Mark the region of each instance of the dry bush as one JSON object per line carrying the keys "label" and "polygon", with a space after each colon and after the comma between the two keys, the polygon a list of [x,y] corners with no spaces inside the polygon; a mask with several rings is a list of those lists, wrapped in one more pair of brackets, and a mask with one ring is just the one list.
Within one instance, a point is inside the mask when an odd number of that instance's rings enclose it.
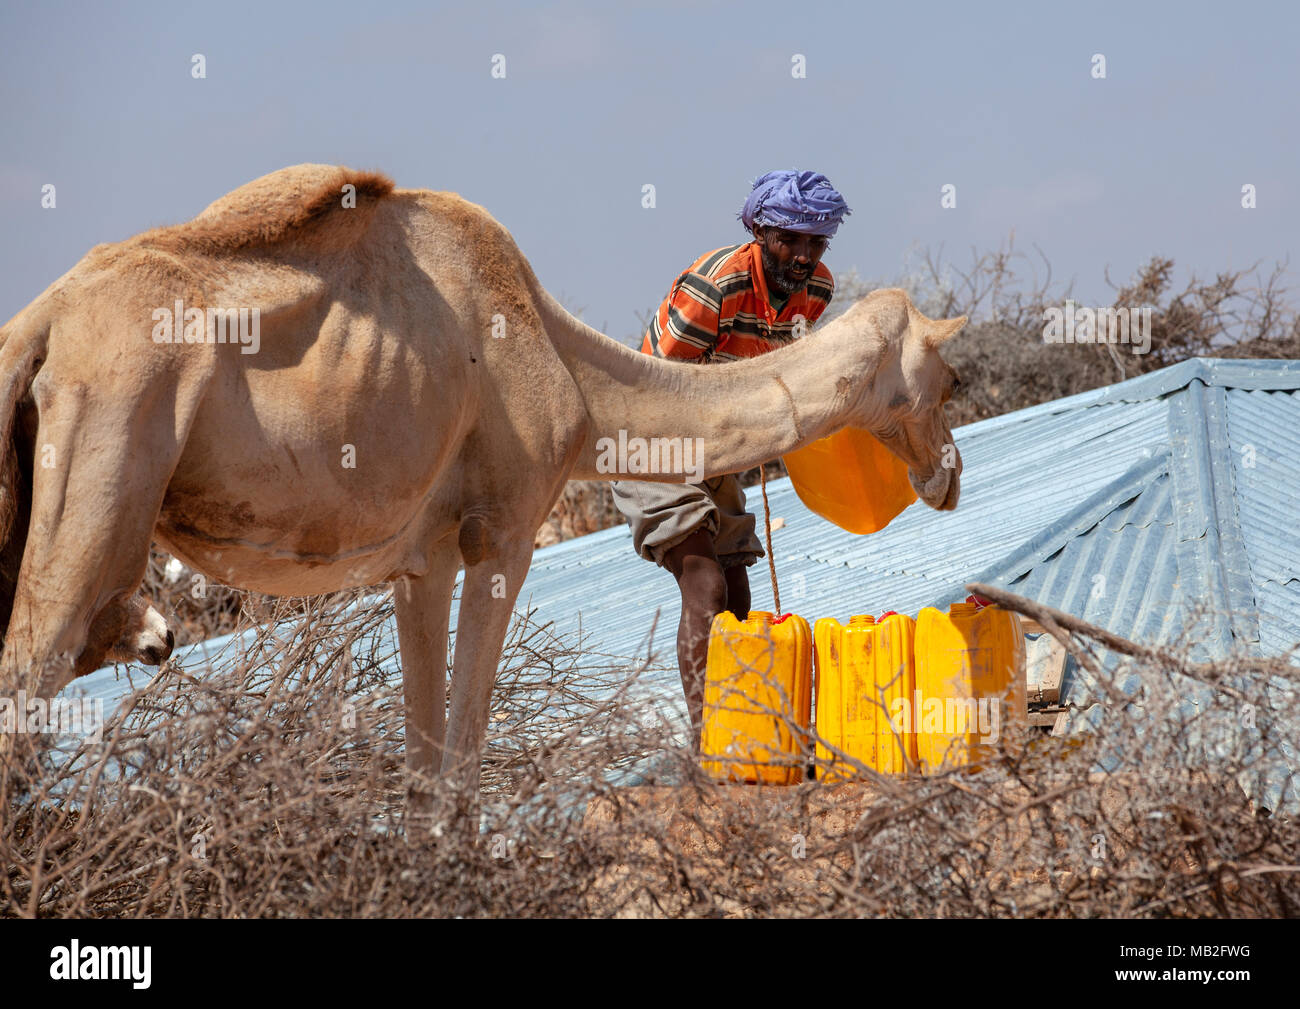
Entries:
{"label": "dry bush", "polygon": [[1112,305],[1088,307],[1152,308],[1150,353],[1137,354],[1126,344],[1048,344],[1044,342],[1045,308],[1062,308],[1071,294],[1071,285],[1055,285],[1048,259],[1037,248],[1033,257],[1015,250],[1014,232],[999,250],[971,253],[970,265],[963,269],[944,259],[942,250],[926,253],[891,283],[869,283],[850,273],[838,281],[833,314],[876,287],[903,286],[920,309],[934,319],[968,315],[972,320],[960,337],[944,348],[944,357],[962,376],[962,386],[947,408],[954,427],[1120,381],[1198,356],[1300,358],[1300,313],[1287,297],[1285,261],[1264,276],[1257,267],[1220,273],[1208,281],[1191,274],[1181,289],[1174,287],[1174,260],[1155,255],[1124,285],[1105,280],[1114,290]]}
{"label": "dry bush", "polygon": [[[1259,732],[1224,745],[1206,745],[1208,720],[1239,721],[1243,703],[1294,712],[1295,668],[1278,663],[1267,691],[1224,664],[1211,674],[1176,657],[1143,664],[1139,719],[1103,689],[1097,732],[1066,740],[1044,737],[1006,747],[981,769],[827,785],[812,781],[782,788],[711,784],[638,685],[645,665],[594,656],[523,614],[512,627],[493,704],[481,795],[437,782],[430,822],[410,823],[402,808],[409,783],[402,764],[400,683],[392,675],[391,605],[347,596],[278,603],[282,625],[249,630],[245,646],[231,645],[220,672],[192,676],[170,668],[139,685],[99,742],[77,741],[23,778],[15,755],[0,762],[0,914],[7,916],[981,916],[1290,916],[1300,909],[1300,843],[1292,813],[1269,815],[1251,805],[1237,787],[1295,735],[1261,716]],[[1219,693],[1193,715],[1178,715],[1177,702],[1190,678],[1219,680]]]}
{"label": "dry bush", "polygon": [[[435,789],[444,839],[408,843],[402,810],[407,782],[401,759],[401,683],[393,674],[392,603],[364,603],[351,593],[324,599],[281,600],[266,627],[244,627],[251,641],[232,641],[210,675],[196,676],[168,667],[139,687],[103,731],[102,740],[69,741],[61,752],[45,752],[34,770],[21,753],[6,754],[0,775],[5,814],[0,849],[0,914],[71,916],[170,915],[190,916],[367,915],[506,913],[519,862],[497,858],[476,839],[480,801],[446,785]],[[504,651],[484,769],[482,814],[509,816],[528,808],[530,829],[561,813],[571,820],[582,811],[563,798],[559,765],[581,766],[570,749],[602,702],[591,700],[608,686],[601,670],[576,670],[576,653],[525,616],[515,623]],[[640,755],[625,748],[601,755],[615,771]],[[520,894],[520,913],[551,884],[538,879],[539,891]],[[536,786],[551,803],[529,804]]]}

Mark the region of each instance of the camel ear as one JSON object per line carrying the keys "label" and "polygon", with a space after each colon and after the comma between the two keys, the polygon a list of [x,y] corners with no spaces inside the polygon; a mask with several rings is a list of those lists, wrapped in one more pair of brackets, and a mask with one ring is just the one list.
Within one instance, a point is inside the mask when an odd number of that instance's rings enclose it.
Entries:
{"label": "camel ear", "polygon": [[968,322],[968,316],[963,316],[952,319],[930,321],[930,327],[926,333],[925,339],[926,345],[933,349],[937,348],[957,334]]}

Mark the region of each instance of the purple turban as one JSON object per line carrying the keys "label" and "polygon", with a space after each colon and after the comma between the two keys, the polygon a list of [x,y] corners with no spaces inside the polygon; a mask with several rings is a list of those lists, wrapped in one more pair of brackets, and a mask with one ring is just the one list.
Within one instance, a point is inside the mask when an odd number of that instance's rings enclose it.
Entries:
{"label": "purple turban", "polygon": [[835,233],[843,217],[851,213],[843,198],[824,175],[809,171],[780,170],[767,173],[756,180],[738,217],[751,233],[754,225],[773,226],[801,233],[830,236]]}

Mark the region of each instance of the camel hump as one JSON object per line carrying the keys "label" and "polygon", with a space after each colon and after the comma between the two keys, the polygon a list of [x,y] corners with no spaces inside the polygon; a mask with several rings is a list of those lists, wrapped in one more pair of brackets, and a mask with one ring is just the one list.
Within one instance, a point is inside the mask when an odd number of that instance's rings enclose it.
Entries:
{"label": "camel hump", "polygon": [[365,230],[378,204],[393,191],[394,183],[387,176],[374,172],[357,171],[338,166],[306,164],[285,168],[252,181],[217,199],[189,223],[159,230],[149,235],[153,242],[209,254],[274,247],[293,242],[303,242],[323,249],[349,247]]}

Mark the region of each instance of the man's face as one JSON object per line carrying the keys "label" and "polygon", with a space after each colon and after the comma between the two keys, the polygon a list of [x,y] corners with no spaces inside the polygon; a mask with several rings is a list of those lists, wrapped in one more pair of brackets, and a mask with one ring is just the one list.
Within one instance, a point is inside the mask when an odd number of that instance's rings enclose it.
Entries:
{"label": "man's face", "polygon": [[763,266],[768,287],[783,296],[788,297],[804,287],[829,244],[825,236],[805,234],[775,227],[755,224],[753,230],[754,238],[759,242]]}

